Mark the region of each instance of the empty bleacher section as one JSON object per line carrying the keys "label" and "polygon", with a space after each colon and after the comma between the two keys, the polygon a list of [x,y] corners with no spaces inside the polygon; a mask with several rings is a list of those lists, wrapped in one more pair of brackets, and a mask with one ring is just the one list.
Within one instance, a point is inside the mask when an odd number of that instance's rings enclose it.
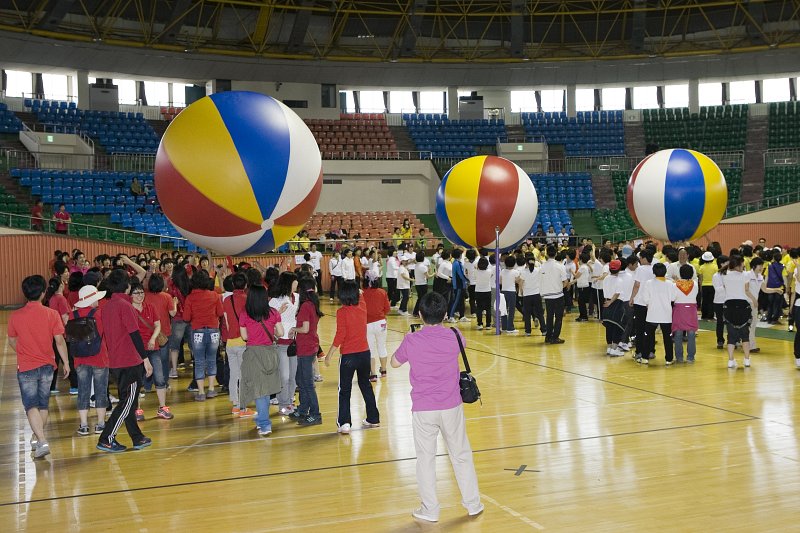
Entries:
{"label": "empty bleacher section", "polygon": [[800,190],[800,166],[796,165],[790,166],[770,166],[766,168],[764,197],[768,198],[793,192]]}
{"label": "empty bleacher section", "polygon": [[548,145],[564,145],[566,156],[624,155],[625,149],[623,111],[588,111],[578,112],[576,117],[567,117],[565,112],[522,113],[520,118],[525,130],[527,140],[532,143],[543,137]]}
{"label": "empty bleacher section", "polygon": [[687,148],[701,151],[722,151],[745,150],[747,135],[748,105],[711,106],[702,107],[699,114],[690,114],[688,108],[650,109],[642,110],[646,142],[661,149],[678,148]]}
{"label": "empty bleacher section", "polygon": [[546,232],[551,224],[557,232],[563,227],[568,231],[572,224],[568,209],[593,209],[595,205],[592,189],[591,175],[587,173],[544,173],[529,175],[536,189],[539,203],[539,209],[533,230],[540,224]]}
{"label": "empty bleacher section", "polygon": [[180,107],[175,107],[169,106],[171,107],[160,107],[160,115],[162,120],[169,121],[173,120],[184,108]]}
{"label": "empty bleacher section", "polygon": [[8,110],[7,105],[0,101],[0,133],[15,133],[19,132],[22,126],[22,122],[12,111]]}
{"label": "empty bleacher section", "polygon": [[769,103],[769,115],[768,148],[772,149],[783,148],[795,148],[800,147],[800,104],[790,101],[790,102]]}
{"label": "empty bleacher section", "polygon": [[339,120],[311,119],[305,119],[306,123],[313,133],[324,159],[342,159],[363,158],[382,159],[398,157],[397,147],[383,114],[354,113],[356,114],[342,114]]}
{"label": "empty bleacher section", "polygon": [[24,103],[26,108],[36,115],[37,121],[46,127],[51,127],[54,133],[78,134],[82,133],[91,137],[109,153],[154,153],[158,147],[159,137],[153,128],[144,118],[142,113],[101,111],[80,109],[72,102],[26,99]]}
{"label": "empty bleacher section", "polygon": [[[140,232],[166,236],[162,241],[178,247],[186,245],[179,234],[159,211],[153,188],[153,173],[64,170],[25,169],[12,169],[10,173],[12,177],[18,178],[21,186],[30,187],[31,194],[42,199],[45,204],[55,206],[64,202],[67,211],[77,217],[81,215],[110,215],[110,221],[122,227]],[[134,178],[138,179],[146,193],[136,196],[131,191],[131,185]],[[189,249],[195,248],[190,244]]]}
{"label": "empty bleacher section", "polygon": [[403,114],[402,118],[418,150],[425,151],[431,151],[434,157],[441,157],[464,158],[477,155],[481,146],[495,146],[498,141],[507,142],[507,134],[504,120],[500,119],[448,120],[447,115],[433,114]]}

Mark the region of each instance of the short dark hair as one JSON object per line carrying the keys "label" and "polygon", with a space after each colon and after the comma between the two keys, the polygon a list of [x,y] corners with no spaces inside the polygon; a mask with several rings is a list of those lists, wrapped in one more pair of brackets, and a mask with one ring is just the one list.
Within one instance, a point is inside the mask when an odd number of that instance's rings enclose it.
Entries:
{"label": "short dark hair", "polygon": [[447,302],[443,296],[435,292],[427,292],[419,302],[419,310],[423,320],[427,324],[431,325],[440,324],[443,320],[447,311]]}
{"label": "short dark hair", "polygon": [[480,270],[485,270],[488,268],[489,262],[487,258],[486,257],[482,257],[478,260],[477,267]]}
{"label": "short dark hair", "polygon": [[639,259],[634,253],[627,258],[626,262],[626,266],[629,266],[633,264],[637,264],[639,263]]}
{"label": "short dark hair", "polygon": [[27,301],[37,301],[40,299],[46,288],[46,282],[43,276],[39,275],[32,275],[23,279],[21,286],[23,293]]}
{"label": "short dark hair", "polygon": [[653,274],[657,277],[662,277],[666,275],[667,270],[666,266],[662,263],[655,263],[652,268]]}
{"label": "short dark hair", "polygon": [[241,272],[237,272],[231,276],[232,278],[233,290],[244,290],[247,286],[247,277],[244,273],[240,271]]}
{"label": "short dark hair", "polygon": [[344,306],[349,306],[358,305],[359,301],[359,288],[355,281],[351,280],[344,280],[340,285],[338,296],[341,304]]}
{"label": "short dark hair", "polygon": [[461,258],[462,252],[460,249],[457,248],[453,250],[452,255],[453,259],[458,260]]}
{"label": "short dark hair", "polygon": [[504,260],[504,264],[506,268],[511,269],[516,266],[516,258],[512,255],[508,255]]}
{"label": "short dark hair", "polygon": [[193,275],[192,280],[192,288],[202,290],[213,290],[214,286],[214,281],[210,277],[208,273],[204,270],[199,270]]}
{"label": "short dark hair", "polygon": [[685,264],[680,266],[679,272],[681,279],[685,280],[689,280],[693,278],[694,274],[694,269],[690,264]]}
{"label": "short dark hair", "polygon": [[752,259],[749,265],[751,270],[753,270],[759,266],[765,264],[765,261],[759,257],[757,257]]}
{"label": "short dark hair", "polygon": [[130,284],[130,279],[127,271],[120,269],[114,269],[106,279],[106,291],[112,294],[127,292]]}
{"label": "short dark hair", "polygon": [[466,259],[471,262],[472,262],[476,259],[477,255],[476,251],[473,249],[468,249],[465,254]]}
{"label": "short dark hair", "polygon": [[546,254],[548,258],[555,258],[557,251],[556,247],[552,245],[548,245],[546,249]]}
{"label": "short dark hair", "polygon": [[422,251],[418,252],[417,251],[415,259],[417,263],[421,263],[425,260],[425,256],[424,252],[420,252]]}
{"label": "short dark hair", "polygon": [[152,293],[159,293],[163,291],[165,285],[163,277],[159,275],[150,275],[148,283],[148,290]]}
{"label": "short dark hair", "polygon": [[234,288],[233,283],[233,275],[227,275],[223,280],[222,285],[225,292],[233,292]]}

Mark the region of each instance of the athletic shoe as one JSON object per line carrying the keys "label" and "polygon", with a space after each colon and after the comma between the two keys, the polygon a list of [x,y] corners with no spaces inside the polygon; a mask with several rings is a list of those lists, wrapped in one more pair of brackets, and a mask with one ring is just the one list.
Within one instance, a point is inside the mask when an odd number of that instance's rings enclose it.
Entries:
{"label": "athletic shoe", "polygon": [[35,449],[38,444],[38,439],[35,434],[32,434],[30,441],[30,444],[32,448],[32,450],[36,450]]}
{"label": "athletic shoe", "polygon": [[350,434],[351,429],[351,425],[347,423],[345,423],[338,427],[337,432],[341,434]]}
{"label": "athletic shoe", "polygon": [[152,445],[152,441],[150,438],[146,437],[142,437],[142,439],[138,442],[133,445],[133,449],[138,450],[148,447]]}
{"label": "athletic shoe", "polygon": [[176,369],[171,369],[169,373],[169,378],[172,379],[176,379],[179,377]]}
{"label": "athletic shoe", "polygon": [[139,394],[139,398],[141,399],[145,398],[146,393],[145,392],[144,390],[141,390]]}
{"label": "athletic shoe", "polygon": [[484,511],[484,506],[481,502],[478,507],[472,510],[468,511],[468,515],[471,516],[476,516],[480,514]]}
{"label": "athletic shoe", "polygon": [[575,322],[588,322],[588,318],[585,318],[579,317],[575,319]]}
{"label": "athletic shoe", "polygon": [[751,355],[753,353],[758,353],[760,352],[760,348],[751,348],[750,351]]}
{"label": "athletic shoe", "polygon": [[648,359],[644,357],[639,356],[635,358],[635,362],[645,365],[649,364],[649,360]]}
{"label": "athletic shoe", "polygon": [[49,443],[45,442],[38,444],[34,451],[34,458],[42,458],[50,454]]}
{"label": "athletic shoe", "polygon": [[793,324],[789,324],[788,326],[788,330],[789,332],[793,332],[794,330],[794,326]]}
{"label": "athletic shoe", "polygon": [[201,402],[206,400],[206,395],[204,394],[197,393],[194,397],[194,401],[196,401]]}
{"label": "athletic shoe", "polygon": [[297,421],[302,419],[306,417],[305,416],[300,414],[299,410],[295,410],[287,416],[291,419]]}
{"label": "athletic shoe", "polygon": [[380,376],[382,379],[387,377],[387,370],[385,369],[380,369],[379,372],[380,372]]}
{"label": "athletic shoe", "polygon": [[515,329],[513,330],[503,330],[502,332],[506,334],[514,335],[519,333],[519,331]]}
{"label": "athletic shoe", "polygon": [[231,414],[235,416],[239,415],[241,411],[238,407],[234,406],[233,406],[231,410]]}
{"label": "athletic shoe", "polygon": [[414,518],[430,522],[438,522],[438,517],[435,517],[425,514],[422,508],[419,508],[412,512],[412,515]]}
{"label": "athletic shoe", "polygon": [[608,347],[606,351],[606,355],[611,355],[612,351],[612,348],[610,347]]}
{"label": "athletic shoe", "polygon": [[113,394],[109,394],[109,401],[112,405],[113,404],[119,403],[119,398],[115,397]]}
{"label": "athletic shoe", "polygon": [[665,366],[669,366],[673,365],[674,361],[672,360],[668,360],[670,361],[665,361]]}
{"label": "athletic shoe", "polygon": [[104,452],[113,453],[120,453],[126,451],[127,447],[119,443],[116,439],[112,439],[110,443],[108,442],[100,442],[96,445],[96,449]]}
{"label": "athletic shoe", "polygon": [[618,345],[618,349],[623,351],[624,352],[630,351],[631,347],[628,343],[621,343]]}
{"label": "athletic shoe", "polygon": [[610,349],[609,353],[607,354],[613,357],[617,357],[624,356],[625,352],[620,349]]}
{"label": "athletic shoe", "polygon": [[78,393],[78,388],[73,388],[72,386],[69,390],[69,394],[72,395],[77,395]]}
{"label": "athletic shoe", "polygon": [[458,321],[463,322],[470,322],[471,320],[471,319],[467,317],[463,317]]}
{"label": "athletic shoe", "polygon": [[189,385],[186,390],[189,392],[198,392],[199,390],[197,386],[195,385],[191,385],[190,383],[190,387]]}
{"label": "athletic shoe", "polygon": [[212,389],[211,389],[206,392],[206,397],[209,398],[213,398],[217,396],[218,396],[219,393],[216,390]]}
{"label": "athletic shoe", "polygon": [[795,359],[796,367],[799,371],[800,369],[800,358],[796,358],[798,359]]}
{"label": "athletic shoe", "polygon": [[139,408],[141,409],[137,409],[135,413],[136,415],[136,420],[139,421],[144,421],[145,419],[144,413],[143,409]]}
{"label": "athletic shoe", "polygon": [[170,407],[166,406],[161,406],[157,411],[157,417],[163,419],[169,420],[174,418],[174,416],[171,412]]}
{"label": "athletic shoe", "polygon": [[371,374],[369,377],[369,381],[374,383],[378,381],[378,376],[374,374]]}
{"label": "athletic shoe", "polygon": [[745,366],[747,368],[751,366],[750,362],[750,358],[744,358],[744,368]]}
{"label": "athletic shoe", "polygon": [[321,416],[309,416],[299,419],[297,423],[300,426],[305,426],[318,425],[322,424],[322,420]]}
{"label": "athletic shoe", "polygon": [[270,404],[273,405],[278,405],[279,403],[277,397],[270,399]]}
{"label": "athletic shoe", "polygon": [[272,432],[271,427],[267,428],[258,428],[258,435],[261,436],[267,436],[271,434]]}
{"label": "athletic shoe", "polygon": [[50,390],[50,396],[58,395],[60,391],[56,389],[54,389]]}
{"label": "athletic shoe", "polygon": [[284,416],[287,416],[293,413],[295,410],[293,406],[285,406],[278,409],[279,413],[280,414]]}
{"label": "athletic shoe", "polygon": [[720,350],[724,349],[724,344],[722,343],[717,343],[717,349]]}
{"label": "athletic shoe", "polygon": [[319,375],[315,375],[313,378],[313,381],[316,382],[322,382],[323,380],[323,376]]}
{"label": "athletic shoe", "polygon": [[95,434],[102,434],[105,428],[105,424],[96,424],[94,430]]}
{"label": "athletic shoe", "polygon": [[445,322],[450,323],[456,323],[456,320],[453,318],[449,318],[445,320]]}
{"label": "athletic shoe", "polygon": [[729,360],[727,366],[727,368],[731,369],[735,369],[737,368],[737,364],[735,360]]}
{"label": "athletic shoe", "polygon": [[372,423],[368,422],[366,419],[362,421],[362,429],[365,429],[376,428],[380,427],[380,423]]}
{"label": "athletic shoe", "polygon": [[554,338],[556,339],[551,339],[550,343],[553,344],[564,344],[565,342],[565,340],[560,338]]}
{"label": "athletic shoe", "polygon": [[334,302],[334,299],[332,298],[329,299],[330,302]]}
{"label": "athletic shoe", "polygon": [[90,430],[88,426],[89,425],[80,425],[77,431],[77,434],[81,436],[87,436],[90,434]]}
{"label": "athletic shoe", "polygon": [[475,329],[479,330],[479,331],[484,329],[484,326],[480,325],[477,325],[477,328]]}
{"label": "athletic shoe", "polygon": [[254,417],[257,413],[256,411],[248,409],[249,408],[240,409],[238,414],[239,418],[245,418]]}

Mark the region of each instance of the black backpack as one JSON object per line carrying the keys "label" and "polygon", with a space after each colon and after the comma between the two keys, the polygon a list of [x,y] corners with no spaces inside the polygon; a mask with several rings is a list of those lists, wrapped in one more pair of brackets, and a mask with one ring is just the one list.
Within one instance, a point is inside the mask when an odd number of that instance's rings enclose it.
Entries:
{"label": "black backpack", "polygon": [[93,317],[98,308],[93,308],[86,317],[81,317],[77,311],[73,311],[73,318],[70,319],[65,326],[65,333],[66,339],[70,346],[73,357],[87,357],[96,355],[100,352],[102,339],[97,327],[96,321]]}

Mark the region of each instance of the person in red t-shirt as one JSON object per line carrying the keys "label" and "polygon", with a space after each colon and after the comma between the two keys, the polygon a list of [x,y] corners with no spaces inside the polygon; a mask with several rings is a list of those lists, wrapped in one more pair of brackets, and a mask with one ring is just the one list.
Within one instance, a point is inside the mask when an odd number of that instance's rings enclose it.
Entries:
{"label": "person in red t-shirt", "polygon": [[[164,292],[165,286],[165,282],[163,277],[157,275],[149,277],[147,285],[147,291],[145,294],[145,302],[152,306],[155,311],[161,326],[161,334],[169,338],[172,332],[171,325],[171,318],[177,313],[177,299]],[[167,343],[160,347],[157,359],[162,366],[165,384],[167,387],[170,374],[169,343]],[[158,396],[160,405],[164,405],[165,398]],[[156,361],[151,358],[151,364],[155,365]],[[149,379],[145,383],[146,388],[150,380]],[[158,417],[162,415],[157,412]],[[166,393],[166,387],[163,392]]]}
{"label": "person in red t-shirt", "polygon": [[[94,430],[94,434],[100,434],[105,428],[105,416],[109,403],[107,391],[109,371],[108,366],[108,352],[105,341],[101,341],[100,351],[95,355],[75,359],[75,371],[78,387],[77,402],[80,420],[80,424],[77,433],[82,436],[88,436],[90,432],[88,422],[88,412],[92,387],[95,392],[95,405],[97,420]],[[106,291],[99,291],[93,285],[88,285],[81,288],[78,293],[78,298],[74,306],[76,310],[71,313],[70,318],[92,316],[96,323],[99,334],[102,338],[104,332],[102,318],[102,314],[98,308],[98,302],[105,297]]]}
{"label": "person in red t-shirt", "polygon": [[51,453],[44,430],[48,417],[49,409],[50,386],[55,368],[52,352],[52,345],[54,341],[62,364],[62,376],[65,380],[70,372],[66,343],[64,339],[64,324],[57,311],[44,307],[42,302],[47,284],[42,276],[34,275],[25,278],[22,283],[22,290],[27,302],[25,306],[10,315],[8,325],[8,338],[10,346],[17,353],[17,376],[23,405],[31,428],[34,434],[31,440],[32,450],[36,458],[43,457]]}
{"label": "person in red t-shirt", "polygon": [[363,428],[378,427],[380,418],[372,387],[369,381],[370,365],[370,354],[366,331],[367,321],[367,309],[356,282],[351,280],[344,280],[340,288],[339,297],[342,307],[336,312],[336,332],[334,340],[325,358],[326,367],[330,365],[330,359],[341,350],[341,359],[339,367],[338,432],[342,434],[349,434],[351,429],[350,400],[353,377],[357,373],[358,385],[364,399],[367,417],[362,423]]}
{"label": "person in red t-shirt", "polygon": [[[64,325],[68,320],[72,305],[64,295],[66,285],[58,277],[54,277],[49,280],[47,289],[43,299],[43,305],[48,307],[57,311]],[[78,393],[77,376],[73,371],[69,376],[70,388],[70,394],[75,395]],[[52,394],[58,394],[57,373],[54,373],[50,389]],[[74,368],[74,363],[71,353],[69,359],[70,368]],[[58,356],[54,348],[55,358],[56,366],[58,363]]]}
{"label": "person in red t-shirt", "polygon": [[[218,395],[215,389],[217,369],[217,353],[220,342],[220,319],[223,315],[223,309],[220,296],[214,292],[213,282],[206,271],[198,270],[192,277],[192,291],[186,299],[183,312],[183,319],[191,324],[192,332],[192,354],[194,361],[194,377],[196,381],[198,390],[195,396],[195,401],[203,401],[207,398],[212,398]],[[208,377],[208,390],[206,393],[204,379]]]}
{"label": "person in red t-shirt", "polygon": [[144,376],[152,374],[153,370],[148,358],[144,343],[139,330],[139,323],[136,311],[131,304],[127,295],[130,279],[127,272],[121,269],[114,269],[106,279],[106,290],[112,297],[103,307],[104,336],[109,355],[109,368],[117,383],[119,400],[99,438],[97,449],[105,452],[118,453],[128,449],[116,440],[116,435],[124,423],[133,443],[133,449],[141,449],[152,444],[152,440],[143,435],[137,423],[135,412],[138,407],[139,392]]}
{"label": "person in red t-shirt", "polygon": [[299,306],[296,317],[296,326],[289,329],[289,336],[295,338],[297,353],[297,364],[296,381],[300,394],[300,403],[296,410],[290,417],[298,420],[298,424],[302,426],[318,425],[322,423],[318,400],[314,385],[314,372],[313,367],[319,347],[319,340],[317,329],[319,320],[323,315],[319,308],[319,298],[316,292],[316,283],[313,277],[303,276],[298,280]]}
{"label": "person in red t-shirt", "polygon": [[232,414],[242,417],[253,416],[253,412],[244,407],[239,400],[239,383],[241,379],[241,365],[246,346],[245,342],[240,333],[239,317],[245,312],[247,279],[243,272],[238,272],[232,275],[233,293],[223,301],[223,323],[227,331],[226,346],[226,353],[230,369],[229,376],[229,398],[232,404]]}
{"label": "person in red t-shirt", "polygon": [[381,286],[383,280],[372,270],[368,270],[364,283],[363,297],[367,308],[367,338],[371,356],[371,367],[370,382],[377,382],[376,360],[380,360],[380,378],[386,378],[387,359],[388,355],[386,346],[387,330],[386,314],[390,311],[390,304],[387,293]]}
{"label": "person in red t-shirt", "polygon": [[52,216],[56,222],[55,227],[55,232],[61,234],[68,234],[68,225],[71,221],[71,216],[66,210],[65,204],[59,204],[59,210]]}
{"label": "person in red t-shirt", "polygon": [[43,203],[41,200],[37,200],[33,207],[31,209],[31,224],[32,230],[37,231],[43,231],[44,229],[43,221],[42,217],[43,213]]}

